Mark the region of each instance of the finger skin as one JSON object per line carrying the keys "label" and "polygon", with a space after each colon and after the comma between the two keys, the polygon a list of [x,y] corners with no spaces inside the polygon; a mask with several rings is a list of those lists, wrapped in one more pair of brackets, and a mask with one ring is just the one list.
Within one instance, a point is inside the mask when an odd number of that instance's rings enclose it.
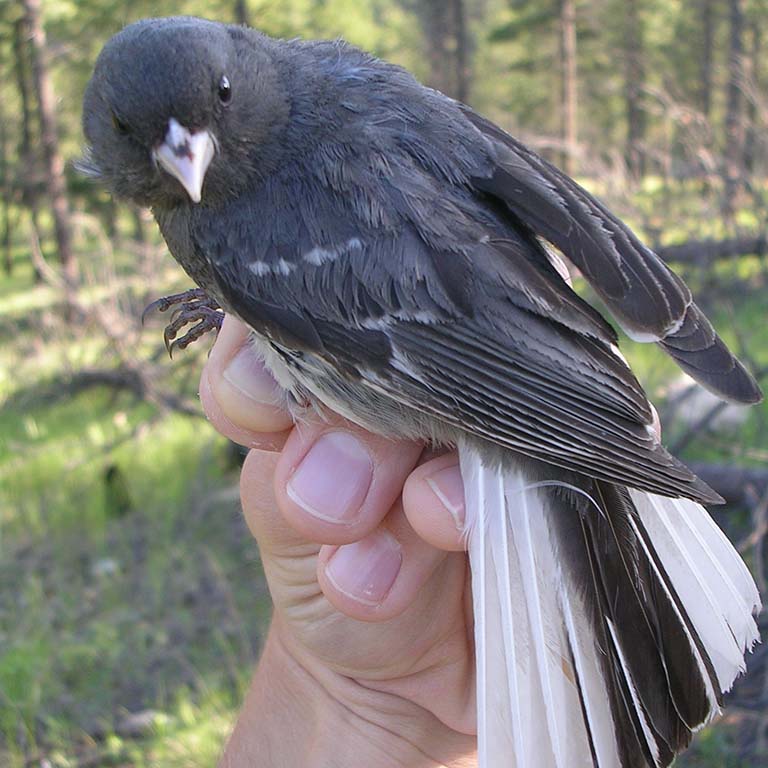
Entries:
{"label": "finger skin", "polygon": [[[291,415],[282,407],[285,401],[279,388],[257,357],[248,340],[249,332],[245,325],[231,316],[226,316],[220,332],[201,376],[200,385],[201,402],[208,418],[219,433],[244,446],[278,450],[283,444],[292,425]],[[231,365],[236,359],[238,364]]]}
{"label": "finger skin", "polygon": [[280,433],[291,428],[293,421],[284,407],[286,397],[259,360],[255,350],[250,345],[248,327],[228,314],[224,321],[205,368],[205,374],[210,393],[217,404],[221,414],[233,425],[248,433]]}
{"label": "finger skin", "polygon": [[[369,534],[380,524],[400,495],[405,480],[416,464],[422,451],[422,444],[405,441],[396,442],[367,432],[352,424],[340,419],[332,423],[320,422],[303,423],[295,428],[286,442],[275,472],[275,495],[279,508],[291,526],[313,542],[338,545],[357,541]],[[339,432],[357,442],[370,456],[372,477],[356,513],[336,522],[332,521],[329,514],[324,518],[314,515],[297,500],[296,494],[291,492],[291,481],[297,476],[297,470],[312,448],[323,436]],[[331,480],[339,485],[339,496],[343,495],[341,484],[348,480],[343,465],[332,468],[339,475]],[[332,508],[333,497],[329,499]]]}
{"label": "finger skin", "polygon": [[301,545],[304,541],[286,522],[275,505],[272,481],[275,467],[279,458],[277,453],[259,449],[253,449],[248,452],[242,466],[240,480],[240,492],[244,516],[250,530],[264,553],[283,555],[288,555],[293,547]]}
{"label": "finger skin", "polygon": [[258,543],[275,608],[273,630],[279,632],[286,648],[307,668],[358,682],[364,690],[376,690],[409,700],[461,733],[474,734],[473,669],[468,571],[465,554],[437,551],[417,536],[397,503],[374,533],[384,530],[396,539],[403,553],[402,565],[391,588],[378,605],[360,604],[327,578],[328,564],[340,547],[328,545],[320,548],[292,529],[278,510],[271,481],[279,455],[255,450],[248,453],[243,469],[241,487],[244,515]]}
{"label": "finger skin", "polygon": [[[419,591],[445,558],[447,551],[463,549],[455,508],[437,488],[434,479],[458,468],[455,454],[423,460],[423,445],[413,442],[396,442],[371,434],[336,416],[304,420],[290,431],[290,415],[280,407],[273,380],[258,369],[259,361],[249,358],[245,367],[245,388],[241,381],[233,383],[225,374],[233,358],[250,354],[247,327],[228,317],[201,377],[200,394],[205,412],[217,430],[236,442],[251,448],[243,469],[241,486],[245,516],[264,553],[278,553],[308,568],[314,558],[319,587],[335,608],[351,618],[368,622],[385,621],[405,611],[416,598]],[[330,477],[320,478],[319,491],[327,496],[321,503],[330,505],[331,514],[324,514],[291,491],[291,481],[310,452],[319,447],[323,453],[323,439],[330,436],[353,442],[369,459],[370,475],[358,503],[344,518],[334,518],[334,493],[349,481],[352,469],[332,454],[327,469]],[[390,543],[398,564],[395,576],[377,571],[374,543],[383,538]],[[333,561],[338,565],[340,550],[356,552],[352,569],[341,573],[329,565]],[[360,578],[389,585],[380,595],[360,591]],[[268,478],[274,476],[274,484],[267,489]],[[264,451],[282,451],[278,457]],[[399,499],[405,484],[404,500]],[[420,459],[424,463],[413,472]]]}
{"label": "finger skin", "polygon": [[201,375],[199,390],[200,401],[206,416],[216,431],[230,440],[244,447],[273,451],[280,451],[288,437],[289,430],[277,432],[257,431],[246,429],[231,421],[225,414],[211,387],[208,368],[206,366]]}
{"label": "finger skin", "polygon": [[[270,377],[256,376],[258,401],[245,395],[241,387],[234,386],[225,374],[228,365],[238,355],[248,351],[248,327],[231,316],[227,316],[201,376],[200,387],[201,402],[208,418],[219,432],[233,441],[249,448],[278,451],[286,445],[292,424],[291,417],[285,409],[274,403],[280,398],[275,393],[276,386]],[[388,479],[398,477],[416,453],[415,443],[401,454],[396,443],[372,436],[339,419],[325,424],[326,429],[302,425],[290,444],[284,463],[278,466],[291,474],[323,431],[331,431],[335,424],[344,424],[367,444],[374,463],[388,468],[377,473],[376,482],[372,483],[367,503],[361,511],[361,518],[347,529],[342,541],[338,540],[338,525],[321,524],[293,501],[283,488],[277,495],[282,507],[298,530],[320,542],[337,544],[363,537],[377,525],[397,494],[383,493]],[[405,484],[404,495],[405,512],[414,527],[426,541],[439,548],[456,551],[463,549],[460,521],[456,520],[457,503],[448,503],[431,476],[439,476],[443,468],[457,464],[457,459],[453,453],[451,458],[442,457],[424,463]],[[388,461],[390,455],[396,459],[396,467],[390,467]],[[280,488],[283,476],[276,479],[276,488]]]}
{"label": "finger skin", "polygon": [[[388,512],[379,526],[368,535],[376,535],[383,530],[396,541],[401,553],[400,568],[384,597],[378,602],[357,600],[348,585],[333,578],[327,566],[342,547],[334,544],[320,547],[306,540],[303,534],[292,527],[278,510],[269,478],[280,460],[275,454],[254,450],[249,452],[242,470],[241,491],[243,509],[248,525],[258,542],[269,573],[281,581],[280,585],[272,583],[273,591],[279,593],[292,584],[309,581],[309,569],[314,570],[320,588],[331,605],[341,613],[355,620],[369,622],[383,622],[398,616],[412,606],[424,586],[442,565],[446,558],[463,557],[434,548],[415,533],[405,515],[399,500]],[[398,481],[393,481],[393,493],[399,491]],[[464,565],[455,565],[449,570],[462,569]],[[283,563],[283,567],[276,567],[274,563]]]}
{"label": "finger skin", "polygon": [[[328,566],[331,559],[339,554],[340,547],[326,545],[321,548],[318,559],[318,581],[326,597],[333,606],[349,617],[361,621],[375,622],[389,620],[403,613],[416,599],[420,590],[449,554],[432,546],[414,532],[399,502],[386,517],[380,529],[391,535],[399,544],[402,560],[397,575],[385,596],[378,602],[362,601],[349,591],[344,583],[333,577]],[[378,535],[380,531],[374,531],[372,535]]]}
{"label": "finger skin", "polygon": [[419,536],[436,548],[449,551],[462,551],[466,549],[466,538],[463,534],[464,512],[464,491],[460,473],[458,456],[454,451],[423,463],[410,474],[403,489],[403,505],[405,514],[413,528]]}

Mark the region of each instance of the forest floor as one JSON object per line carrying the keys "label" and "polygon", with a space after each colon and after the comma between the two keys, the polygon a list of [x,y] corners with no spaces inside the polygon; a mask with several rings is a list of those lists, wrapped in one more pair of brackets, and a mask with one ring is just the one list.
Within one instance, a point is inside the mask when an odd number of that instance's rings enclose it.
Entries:
{"label": "forest floor", "polygon": [[[46,286],[34,286],[29,261],[18,259],[12,279],[0,278],[0,767],[33,766],[213,766],[248,681],[269,618],[270,606],[256,547],[239,513],[237,466],[228,447],[203,418],[164,411],[128,390],[78,383],[77,371],[95,368],[112,353],[102,334],[63,331],[57,292]],[[204,350],[198,350],[183,376],[180,387],[194,397]],[[157,294],[173,289],[180,276],[171,268]],[[159,342],[161,323],[153,323],[146,333]],[[160,365],[174,369],[166,355]]]}
{"label": "forest floor", "polygon": [[[129,389],[81,382],[76,373],[101,367],[114,359],[111,342],[93,328],[77,330],[64,326],[58,292],[48,285],[35,285],[23,244],[19,244],[13,277],[0,276],[0,767],[83,768],[90,766],[193,768],[214,765],[248,682],[269,618],[270,606],[256,547],[239,514],[237,464],[227,443],[202,418],[161,407]],[[701,289],[716,325],[756,368],[768,367],[767,270],[758,258],[722,263],[705,275],[689,275]],[[768,404],[749,410],[730,410],[698,434],[682,458],[768,466]],[[684,385],[675,368],[658,349],[633,344],[622,348],[660,410]],[[692,768],[745,768],[762,764],[733,754],[733,730],[717,724],[697,737],[695,749],[677,764]],[[176,374],[177,389],[193,401],[204,349],[179,354],[174,362],[155,356],[156,366]],[[136,277],[120,257],[107,291],[96,278],[86,300],[93,304],[110,298],[116,285],[133,312],[147,292],[126,289]],[[680,408],[664,428],[669,444],[682,437],[709,404],[690,399],[688,416]],[[165,256],[161,272],[154,271],[150,300],[185,283]],[[157,348],[162,323],[153,321],[141,335],[134,354],[150,358]],[[746,529],[750,522],[743,512],[733,511],[733,526]]]}

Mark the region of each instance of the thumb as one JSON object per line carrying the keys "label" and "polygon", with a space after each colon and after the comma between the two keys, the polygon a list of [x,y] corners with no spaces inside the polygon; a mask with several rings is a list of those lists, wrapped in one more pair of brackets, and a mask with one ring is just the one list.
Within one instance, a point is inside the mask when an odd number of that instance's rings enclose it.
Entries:
{"label": "thumb", "polygon": [[[317,600],[322,594],[317,579],[317,567],[320,544],[312,543],[291,527],[279,510],[275,495],[273,479],[280,456],[276,452],[253,449],[248,453],[241,472],[240,487],[243,511],[247,524],[259,547],[260,559],[267,581],[274,608],[277,614],[290,618],[288,623],[294,625],[298,617],[300,625],[314,614],[312,610],[306,611],[307,606],[312,605],[315,611],[326,602]],[[322,612],[325,616],[331,611],[329,605]]]}
{"label": "thumb", "polygon": [[279,510],[273,481],[280,454],[266,450],[253,449],[248,453],[242,468],[240,482],[241,500],[246,521],[252,534],[256,539],[264,557],[275,556],[289,558],[296,556],[317,555],[320,545],[312,544],[289,524]]}

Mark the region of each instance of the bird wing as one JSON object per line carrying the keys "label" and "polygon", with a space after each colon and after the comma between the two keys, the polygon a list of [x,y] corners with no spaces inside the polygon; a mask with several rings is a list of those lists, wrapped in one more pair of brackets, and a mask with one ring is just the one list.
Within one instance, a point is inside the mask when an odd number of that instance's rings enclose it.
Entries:
{"label": "bird wing", "polygon": [[566,175],[495,125],[463,106],[463,113],[492,144],[496,152],[496,161],[489,176],[484,172],[472,180],[478,189],[502,201],[523,224],[561,250],[579,269],[629,336],[637,341],[656,341],[692,377],[719,396],[737,402],[756,403],[763,397],[755,380],[729,351],[699,307],[695,303],[686,284],[623,223],[607,210],[603,204]]}
{"label": "bird wing", "polygon": [[[276,348],[312,357],[315,371],[319,360],[328,371],[343,372],[353,386],[397,401],[407,412],[430,415],[477,438],[584,474],[659,493],[714,501],[718,497],[661,446],[651,428],[652,412],[643,390],[613,345],[616,335],[595,310],[576,295],[557,272],[537,239],[524,230],[513,230],[491,216],[476,232],[477,217],[469,202],[421,194],[419,216],[413,217],[414,198],[398,183],[385,188],[393,197],[376,201],[390,220],[373,222],[346,198],[312,188],[309,172],[287,174],[262,188],[257,199],[242,197],[228,213],[226,233],[219,224],[197,228],[195,242],[212,266],[225,306],[273,342]],[[427,234],[414,218],[436,230]],[[452,231],[438,230],[448,220]]]}

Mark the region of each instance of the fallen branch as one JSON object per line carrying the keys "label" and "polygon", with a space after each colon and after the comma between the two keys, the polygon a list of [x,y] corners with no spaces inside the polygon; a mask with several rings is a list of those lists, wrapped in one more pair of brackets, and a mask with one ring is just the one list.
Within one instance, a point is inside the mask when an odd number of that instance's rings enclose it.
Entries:
{"label": "fallen branch", "polygon": [[67,377],[63,384],[67,395],[75,394],[92,387],[105,386],[111,388],[127,390],[135,394],[137,398],[144,399],[147,393],[147,386],[139,371],[125,367],[110,369],[86,369],[78,371]]}
{"label": "fallen branch", "polygon": [[[676,455],[680,453],[701,434],[705,433],[717,418],[729,405],[728,401],[721,400],[716,402],[687,428],[685,432],[669,444],[669,450]],[[664,412],[665,418],[670,418],[674,412],[689,396],[693,395],[698,388],[698,384],[694,383],[666,405]],[[752,371],[755,378],[760,384],[768,375],[768,366]],[[743,361],[749,363],[746,359],[746,349],[742,344],[737,356]]]}
{"label": "fallen branch", "polygon": [[202,413],[195,403],[187,401],[183,396],[158,388],[153,382],[153,378],[143,365],[134,366],[124,366],[114,369],[93,369],[80,371],[69,377],[65,385],[74,393],[95,386],[103,386],[131,391],[137,398],[153,402],[162,409],[166,409],[190,416],[202,418]]}
{"label": "fallen branch", "polygon": [[105,387],[116,392],[123,391],[131,393],[138,399],[153,403],[162,411],[172,411],[197,418],[203,418],[202,411],[194,400],[184,397],[183,392],[175,393],[155,386],[153,375],[146,365],[123,365],[113,369],[85,369],[72,374],[60,375],[40,385],[24,389],[14,395],[4,406],[10,409],[23,409],[35,402],[44,402],[49,405],[60,400],[66,400],[86,390],[96,387]]}
{"label": "fallen branch", "polygon": [[689,466],[699,477],[723,497],[730,504],[752,507],[755,497],[762,498],[768,491],[768,469],[698,462],[689,462]]}
{"label": "fallen branch", "polygon": [[711,425],[720,414],[728,407],[729,403],[725,401],[718,401],[710,408],[687,429],[684,434],[671,443],[669,449],[673,454],[677,454],[681,452],[695,439],[702,433],[706,432]]}
{"label": "fallen branch", "polygon": [[764,565],[764,546],[765,538],[768,533],[768,492],[766,490],[753,506],[752,513],[753,531],[741,544],[738,548],[741,553],[751,549],[753,571],[758,588],[761,594],[765,594],[766,589],[768,589]]}
{"label": "fallen branch", "polygon": [[720,259],[735,258],[746,255],[753,255],[764,256],[768,251],[768,237],[763,234],[755,237],[737,238],[719,241],[715,240],[689,241],[677,245],[659,246],[655,249],[657,254],[665,261],[698,266],[706,266]]}

